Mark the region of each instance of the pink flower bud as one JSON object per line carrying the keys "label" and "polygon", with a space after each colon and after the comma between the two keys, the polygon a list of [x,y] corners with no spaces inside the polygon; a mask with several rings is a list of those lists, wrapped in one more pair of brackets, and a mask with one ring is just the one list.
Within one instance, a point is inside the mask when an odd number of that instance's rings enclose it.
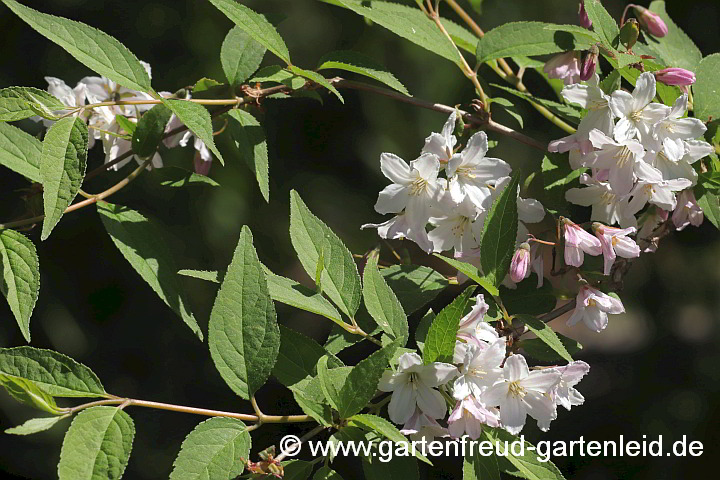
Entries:
{"label": "pink flower bud", "polygon": [[583,27],[588,29],[592,26],[592,22],[589,18],[584,6],[584,2],[581,1],[579,4],[579,9],[578,14],[579,24]]}
{"label": "pink flower bud", "polygon": [[208,161],[204,160],[201,155],[200,151],[196,151],[194,159],[194,165],[195,173],[202,175],[207,176],[210,170],[212,164],[212,160]]}
{"label": "pink flower bud", "polygon": [[704,219],[704,215],[702,210],[697,203],[692,189],[683,190],[678,196],[677,201],[677,206],[672,215],[673,222],[677,230],[682,230],[689,225],[692,225],[697,227],[701,225]]}
{"label": "pink flower bud", "polygon": [[584,259],[584,253],[594,256],[602,254],[602,246],[599,240],[579,226],[568,219],[564,218],[562,220],[564,231],[564,238],[565,244],[564,255],[565,263],[569,266],[573,266],[578,267],[582,266]]}
{"label": "pink flower bud", "polygon": [[510,271],[510,276],[513,282],[518,283],[526,277],[530,261],[530,247],[528,243],[524,242],[519,247],[514,254],[511,262]]}
{"label": "pink flower bud", "polygon": [[653,72],[657,81],[667,85],[678,86],[688,86],[694,84],[696,80],[695,74],[691,71],[681,68],[666,68],[664,69]]}
{"label": "pink flower bud", "polygon": [[580,82],[580,72],[579,53],[574,51],[568,51],[554,56],[544,64],[543,70],[550,78],[563,80],[565,85],[574,84]]}
{"label": "pink flower bud", "polygon": [[595,73],[598,59],[599,51],[597,46],[593,45],[584,55],[583,61],[580,74],[580,80],[586,81],[593,77]]}
{"label": "pink flower bud", "polygon": [[633,5],[638,21],[645,30],[652,35],[659,38],[668,35],[668,30],[667,26],[660,16],[641,6]]}

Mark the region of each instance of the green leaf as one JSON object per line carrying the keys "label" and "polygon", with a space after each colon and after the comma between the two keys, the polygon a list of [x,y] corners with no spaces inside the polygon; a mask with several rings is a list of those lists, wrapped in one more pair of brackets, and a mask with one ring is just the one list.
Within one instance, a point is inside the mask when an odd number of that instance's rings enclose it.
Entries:
{"label": "green leaf", "polygon": [[272,273],[268,273],[267,279],[269,291],[273,300],[307,311],[326,317],[339,325],[346,325],[342,319],[341,315],[330,302],[321,295],[295,281]]}
{"label": "green leaf", "polygon": [[313,480],[343,480],[341,476],[336,472],[328,467],[323,465],[316,471],[314,477],[313,475]]}
{"label": "green leaf", "polygon": [[207,109],[201,105],[186,100],[174,99],[162,99],[163,103],[176,115],[179,120],[189,128],[196,137],[203,141],[210,150],[220,161],[224,166],[224,160],[217,148],[214,141],[213,134],[212,119]]}
{"label": "green leaf", "polygon": [[574,361],[555,331],[545,323],[538,319],[530,315],[520,315],[516,315],[515,318],[522,320],[528,328],[531,331],[541,340],[556,352],[565,360],[569,362]]}
{"label": "green leaf", "polygon": [[[516,476],[530,480],[565,480],[565,478],[555,465],[550,461],[543,462],[538,459],[538,453],[535,446],[526,441],[524,441],[523,456],[515,456],[512,449],[507,449],[507,455],[503,457],[498,457],[498,464],[500,470]],[[483,429],[485,437],[494,445],[498,442],[503,446],[505,441],[510,446],[516,441],[523,441],[518,437],[513,435],[501,428],[486,428]]]}
{"label": "green leaf", "polygon": [[478,13],[478,14],[482,14],[482,5],[484,0],[468,0],[474,11]]}
{"label": "green leaf", "polygon": [[[667,85],[657,81],[656,86],[657,95],[665,105],[673,105],[674,101],[681,95],[680,87]],[[634,86],[641,73],[638,69],[628,66],[619,69],[621,76]],[[664,65],[648,59],[642,60],[645,72],[653,72],[666,67]],[[618,64],[617,60],[607,56],[605,57],[613,68],[618,68]]]}
{"label": "green leaf", "polygon": [[321,277],[323,290],[343,312],[350,317],[354,316],[360,304],[361,298],[361,283],[357,268],[351,254],[342,242],[323,222],[313,215],[295,190],[291,190],[290,194],[291,200],[290,235],[292,244],[298,255],[299,260],[310,277],[314,279],[317,271],[318,259],[322,257],[324,267]]}
{"label": "green leaf", "polygon": [[404,94],[409,96],[409,93],[403,84],[381,64],[370,57],[355,51],[337,51],[326,54],[322,57],[319,63],[318,70],[333,69],[337,69],[351,72],[366,76],[382,83]]}
{"label": "green leaf", "polygon": [[19,402],[46,412],[57,415],[63,413],[58,408],[53,397],[46,392],[42,390],[33,382],[24,378],[8,375],[4,373],[0,375],[0,385],[6,389],[7,393]]}
{"label": "green leaf", "polygon": [[[544,106],[554,114],[577,126],[582,118],[582,111],[571,106],[550,100],[539,98],[524,92],[521,92],[517,90],[500,85],[494,84],[489,84],[492,86],[518,97],[526,100],[531,103],[535,103]],[[497,101],[497,97],[492,100]]]}
{"label": "green leaf", "polygon": [[619,44],[619,28],[616,21],[607,11],[599,0],[584,0],[585,11],[592,22],[594,31],[599,35],[605,45],[614,49],[618,48]]}
{"label": "green leaf", "polygon": [[200,423],[193,430],[184,440],[179,453],[173,464],[173,470],[170,476],[170,480],[230,480],[244,473],[245,463],[248,459],[251,445],[251,438],[246,426],[242,421],[231,418],[215,417]]}
{"label": "green leaf", "polygon": [[720,79],[717,72],[720,71],[720,53],[715,53],[704,58],[700,61],[696,71],[696,82],[692,88],[694,99],[694,112],[695,117],[707,122],[707,121],[720,119]]}
{"label": "green leaf", "polygon": [[269,165],[267,145],[264,132],[262,127],[252,114],[243,110],[237,109],[229,111],[229,116],[233,120],[230,124],[230,133],[237,153],[254,173],[261,192],[266,202],[269,202]]}
{"label": "green leaf", "polygon": [[369,255],[363,276],[363,296],[366,308],[383,331],[399,342],[399,346],[404,346],[407,342],[409,331],[407,317],[401,304],[380,273],[377,266],[378,256],[377,251]]}
{"label": "green leaf", "polygon": [[40,183],[42,181],[39,168],[42,151],[42,143],[34,137],[16,127],[6,123],[0,123],[0,164],[22,175],[31,181]]}
{"label": "green leaf", "polygon": [[[378,416],[370,414],[357,414],[348,419],[348,425],[351,426],[359,427],[365,430],[376,432],[391,441],[397,443],[408,443],[407,438],[391,423],[387,420]],[[432,466],[432,463],[417,450],[414,455],[419,459]]]}
{"label": "green leaf", "polygon": [[197,174],[179,167],[171,166],[165,166],[161,168],[154,169],[146,174],[152,181],[157,181],[160,186],[182,188],[182,187],[205,186],[209,186],[216,187],[220,186],[216,181],[205,175]]}
{"label": "green leaf", "polygon": [[62,354],[49,350],[39,349],[28,346],[0,349],[0,373],[23,378],[31,381],[45,392],[56,397],[101,397],[106,396],[105,390],[97,376],[86,366]]}
{"label": "green leaf", "polygon": [[333,416],[331,410],[321,386],[320,380],[318,376],[303,380],[289,387],[293,394],[294,398],[304,413],[308,415],[322,425],[329,426],[333,424]]}
{"label": "green leaf", "polygon": [[715,171],[711,172],[700,173],[698,176],[698,184],[707,190],[716,191],[720,189],[720,172]]}
{"label": "green leaf", "polygon": [[481,237],[480,256],[481,267],[486,279],[497,286],[503,281],[509,269],[512,256],[514,252],[518,225],[517,194],[518,196],[519,172],[515,172],[509,184],[495,200],[485,220]]}
{"label": "green leaf", "polygon": [[390,266],[379,271],[396,296],[405,311],[408,315],[418,310],[437,297],[437,295],[447,287],[448,281],[443,275],[428,267],[416,265],[403,264]]}
{"label": "green leaf", "polygon": [[475,266],[469,263],[460,261],[455,259],[438,254],[434,254],[436,257],[441,259],[458,270],[480,286],[493,296],[499,295],[499,291],[497,287],[486,278],[482,274]]}
{"label": "green leaf", "polygon": [[456,50],[451,43],[438,28],[436,24],[417,8],[384,1],[348,0],[338,0],[338,3],[371,21],[416,44],[461,66],[461,60]]}
{"label": "green leaf", "polygon": [[296,385],[317,375],[317,362],[324,356],[328,356],[328,362],[331,369],[343,366],[342,362],[326,350],[313,339],[280,324],[281,342],[277,361],[272,372],[279,382],[288,387]]}
{"label": "green leaf", "polygon": [[254,77],[249,80],[250,83],[257,83],[270,82],[283,84],[292,89],[296,90],[303,87],[306,83],[305,79],[277,65],[274,65],[265,67],[258,71]]}
{"label": "green leaf", "polygon": [[501,97],[495,97],[492,99],[492,103],[498,104],[510,115],[517,121],[521,129],[524,128],[524,123],[523,119],[516,106],[508,99]]}
{"label": "green leaf", "polygon": [[[463,480],[500,480],[500,474],[498,464],[498,458],[494,452],[489,456],[482,455],[479,449],[475,449],[473,453],[467,452],[463,459]],[[488,441],[488,436],[484,429],[481,441]]]}
{"label": "green leaf", "polygon": [[339,92],[325,77],[318,73],[310,70],[306,70],[292,65],[289,68],[292,72],[299,76],[303,77],[329,90],[344,104],[344,100],[342,96]]}
{"label": "green leaf", "polygon": [[2,268],[2,283],[0,289],[7,300],[11,310],[26,341],[30,342],[31,336],[29,326],[30,318],[39,294],[40,281],[39,262],[37,252],[33,242],[22,234],[10,229],[0,230],[0,264]]}
{"label": "green leaf", "polygon": [[129,120],[127,116],[116,114],[115,119],[116,123],[120,126],[123,131],[130,135],[133,135],[137,127],[137,124]]}
{"label": "green leaf", "polygon": [[473,55],[475,55],[478,37],[472,32],[450,20],[440,17],[441,22],[457,47]]}
{"label": "green leaf", "polygon": [[208,271],[198,270],[185,269],[177,271],[177,274],[185,276],[190,277],[207,281],[219,284],[222,280],[220,276],[220,272],[216,271]]}
{"label": "green leaf", "polygon": [[2,0],[12,11],[39,33],[63,48],[76,59],[92,70],[128,88],[147,92],[151,90],[151,85],[149,76],[145,69],[132,52],[114,38],[99,30],[79,22],[42,13],[25,6],[13,0]]}
{"label": "green leaf", "polygon": [[415,338],[417,346],[421,353],[423,353],[425,341],[430,327],[436,316],[432,309],[429,309],[428,311],[419,321],[415,331]]}
{"label": "green leaf", "polygon": [[241,29],[255,40],[288,64],[291,64],[290,55],[286,44],[271,23],[262,15],[239,3],[235,0],[210,0],[210,2],[222,12]]}
{"label": "green leaf", "polygon": [[[282,478],[285,480],[305,480],[309,479],[313,469],[313,463],[306,461],[295,459],[282,462],[284,473]],[[261,478],[269,476],[270,475],[261,475]]]}
{"label": "green leaf", "polygon": [[371,456],[363,457],[362,465],[366,480],[419,480],[419,472],[417,460],[410,456],[384,456],[376,448]]}
{"label": "green leaf", "polygon": [[249,399],[267,380],[277,359],[280,345],[280,334],[273,303],[268,290],[266,276],[252,242],[252,235],[248,227],[244,226],[231,263],[215,300],[210,318],[208,340],[212,358],[220,374],[231,389],[242,398]]}
{"label": "green leaf", "polygon": [[82,411],[75,417],[65,436],[62,447],[58,467],[59,480],[97,480],[102,479],[115,480],[121,478],[127,465],[132,448],[135,431],[134,423],[128,414],[119,408],[106,406],[97,406]]}
{"label": "green leaf", "polygon": [[203,334],[193,314],[189,309],[187,299],[175,274],[178,270],[174,256],[167,248],[166,239],[169,235],[159,223],[130,208],[102,201],[97,203],[97,210],[104,226],[115,245],[135,270],[165,303],[179,316],[202,341]]}
{"label": "green leaf", "polygon": [[46,91],[30,87],[9,87],[0,89],[0,121],[17,121],[37,115],[41,115],[47,118],[55,119],[56,115],[52,112],[63,110],[67,110],[68,106],[64,104],[58,99]]}
{"label": "green leaf", "polygon": [[40,166],[40,175],[43,185],[43,199],[45,215],[41,236],[41,240],[47,239],[51,232],[75,197],[82,184],[86,170],[88,146],[88,127],[80,118],[66,117],[53,124],[45,135]]}
{"label": "green leaf", "polygon": [[584,169],[573,170],[570,166],[567,155],[556,154],[552,153],[546,153],[542,162],[542,176],[545,192],[542,201],[547,210],[555,215],[567,213],[568,203],[565,199],[565,193],[570,187],[580,187],[578,179]]}
{"label": "green leaf", "polygon": [[613,70],[608,74],[600,81],[599,85],[602,90],[606,95],[610,95],[616,90],[620,89],[621,83],[620,72],[617,70]]}
{"label": "green leaf", "polygon": [[[519,342],[520,347],[524,350],[526,354],[542,362],[550,362],[554,363],[564,359],[559,354],[540,338],[524,339]],[[556,334],[567,351],[570,355],[574,355],[582,350],[582,345],[575,340],[556,332]]]}
{"label": "green leaf", "polygon": [[649,35],[645,35],[649,47],[659,55],[667,64],[667,66],[687,69],[692,71],[696,70],[702,58],[702,53],[686,33],[681,30],[672,20],[667,14],[665,6],[666,1],[656,1],[650,3],[649,10],[659,15],[666,25],[668,29],[668,34],[662,38],[652,37]]}
{"label": "green leaf", "polygon": [[166,126],[169,121],[172,114],[169,108],[162,104],[157,104],[141,116],[132,135],[132,149],[135,154],[142,158],[146,158],[155,154],[164,134]]}
{"label": "green leaf", "polygon": [[227,34],[222,44],[220,54],[220,58],[223,70],[230,85],[240,85],[252,75],[259,67],[266,52],[266,48],[255,40],[245,32],[242,28],[235,26]]}
{"label": "green leaf", "polygon": [[[338,325],[333,325],[324,347],[331,353],[337,353],[364,340],[364,337],[349,332]],[[371,336],[374,336],[383,331],[380,328],[363,307],[357,313],[355,317],[356,322],[360,328]]]}
{"label": "green leaf", "polygon": [[65,415],[50,417],[34,418],[27,421],[21,425],[4,430],[6,434],[21,435],[28,435],[48,430],[61,420],[69,417],[69,413]]}
{"label": "green leaf", "polygon": [[436,362],[452,362],[459,322],[471,301],[471,297],[477,287],[472,286],[467,288],[448,305],[439,312],[431,324],[424,342],[423,355],[423,360],[426,365]]}
{"label": "green leaf", "polygon": [[538,315],[546,313],[554,309],[557,302],[552,286],[549,282],[545,281],[541,287],[537,288],[537,280],[535,276],[531,277],[517,284],[516,288],[512,289],[500,286],[500,296],[507,311],[511,314],[521,314]]}
{"label": "green leaf", "polygon": [[716,228],[720,229],[720,197],[714,193],[708,192],[702,185],[697,185],[695,188],[696,199],[698,204],[702,210],[704,215]]}
{"label": "green leaf", "polygon": [[478,42],[476,56],[478,63],[482,63],[495,59],[519,55],[526,56],[540,55],[573,50],[584,50],[600,40],[597,35],[581,27],[566,25],[558,25],[539,22],[512,22],[504,24],[485,33],[484,37]]}

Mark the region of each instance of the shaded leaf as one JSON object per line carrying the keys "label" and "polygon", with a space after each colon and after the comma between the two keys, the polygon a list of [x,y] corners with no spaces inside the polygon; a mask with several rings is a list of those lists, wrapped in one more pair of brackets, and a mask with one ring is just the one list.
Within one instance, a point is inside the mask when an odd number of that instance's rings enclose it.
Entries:
{"label": "shaded leaf", "polygon": [[42,153],[42,142],[18,128],[6,123],[0,123],[0,164],[22,175],[33,182],[42,182],[39,166]]}
{"label": "shaded leaf", "polygon": [[519,173],[515,172],[510,182],[493,203],[485,220],[481,237],[480,254],[481,266],[487,280],[497,286],[502,282],[509,270],[511,259],[515,249],[515,241],[517,236],[518,220],[517,200],[519,179]]}
{"label": "shaded leaf", "polygon": [[[519,344],[526,354],[540,361],[554,363],[563,360],[562,356],[540,338],[520,340]],[[574,355],[581,351],[583,347],[580,343],[575,340],[556,332],[558,338],[570,355]]]}
{"label": "shaded leaf", "polygon": [[538,319],[530,315],[516,315],[517,318],[523,321],[530,331],[531,331],[541,340],[545,343],[566,361],[570,362],[574,361],[556,333],[550,326]]}
{"label": "shaded leaf", "polygon": [[32,241],[22,234],[10,229],[0,230],[0,264],[2,268],[2,283],[0,289],[7,300],[14,317],[26,341],[30,342],[31,336],[29,326],[30,318],[38,297],[40,285],[39,261],[36,249]]}
{"label": "shaded leaf", "polygon": [[374,79],[406,95],[410,94],[401,82],[381,64],[370,57],[355,51],[336,51],[324,55],[320,60],[318,70],[331,69],[338,69],[355,73]]}
{"label": "shaded leaf", "polygon": [[14,376],[0,373],[0,384],[7,392],[11,396],[17,401],[24,404],[49,413],[57,415],[62,413],[57,406],[53,397],[41,389],[33,382],[24,378]]}
{"label": "shaded leaf", "polygon": [[295,66],[290,66],[289,69],[294,73],[299,76],[303,77],[310,80],[315,83],[329,90],[344,104],[344,100],[342,96],[335,86],[330,83],[325,77],[318,73],[310,70],[306,70]]}
{"label": "shaded leaf", "polygon": [[132,135],[132,139],[131,143],[133,152],[141,158],[145,158],[155,154],[165,132],[165,128],[169,121],[172,113],[168,107],[162,104],[157,104],[141,116]]}
{"label": "shaded leaf", "polygon": [[471,301],[471,297],[477,287],[472,286],[467,288],[448,305],[439,312],[432,322],[424,341],[423,354],[423,360],[426,365],[436,362],[447,362],[452,363],[459,323]]}
{"label": "shaded leaf", "polygon": [[455,268],[484,289],[493,296],[499,295],[499,289],[485,277],[481,273],[478,268],[471,264],[438,254],[433,254]]}
{"label": "shaded leaf", "polygon": [[409,331],[407,317],[395,294],[390,288],[378,270],[378,254],[376,250],[369,255],[363,274],[363,296],[366,308],[383,331],[399,342],[399,346],[404,346],[407,342]]}
{"label": "shaded leaf", "polygon": [[42,114],[46,118],[56,118],[55,111],[66,110],[68,107],[51,94],[43,90],[30,87],[9,87],[0,89],[0,121],[16,121]]}
{"label": "shaded leaf", "polygon": [[186,125],[193,134],[198,138],[203,141],[208,148],[219,160],[224,166],[224,160],[216,146],[213,137],[212,119],[207,109],[201,105],[186,100],[174,99],[162,99],[163,103],[172,111],[182,123]]}
{"label": "shaded leaf", "polygon": [[233,120],[229,125],[231,137],[234,143],[236,151],[254,173],[261,192],[266,202],[269,202],[269,165],[267,145],[263,128],[253,115],[243,110],[237,109],[229,111],[229,116]]}
{"label": "shaded leaf", "polygon": [[694,108],[693,112],[695,116],[705,122],[720,119],[720,79],[717,72],[720,71],[720,53],[715,53],[704,58],[700,61],[696,71],[696,83],[693,85],[692,90],[694,97]]}
{"label": "shaded leaf", "polygon": [[257,70],[261,63],[266,52],[266,48],[250,36],[239,26],[235,26],[227,34],[222,44],[220,54],[220,58],[223,70],[230,85],[240,85],[246,80]]}
{"label": "shaded leaf", "polygon": [[4,430],[6,434],[21,435],[28,435],[48,430],[61,420],[69,417],[69,413],[65,415],[50,417],[34,418],[29,420],[18,426]]}

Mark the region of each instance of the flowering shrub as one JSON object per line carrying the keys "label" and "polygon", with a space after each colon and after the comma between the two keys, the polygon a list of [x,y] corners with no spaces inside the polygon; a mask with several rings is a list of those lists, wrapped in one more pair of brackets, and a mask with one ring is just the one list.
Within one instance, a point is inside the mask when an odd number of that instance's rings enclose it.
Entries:
{"label": "flowering shrub", "polygon": [[[616,292],[634,259],[657,250],[662,236],[709,220],[720,228],[720,162],[716,155],[720,141],[707,125],[718,116],[716,55],[705,57],[668,17],[660,0],[648,6],[629,5],[618,25],[598,0],[580,2],[577,26],[532,22],[507,23],[485,33],[456,0],[417,1],[415,7],[374,0],[324,0],[360,15],[458,66],[474,87],[475,98],[459,98],[455,108],[412,97],[400,81],[372,59],[351,51],[328,53],[314,70],[294,65],[285,42],[266,17],[233,0],[209,0],[237,25],[228,32],[220,53],[225,80],[204,79],[174,92],[155,92],[150,69],[116,39],[82,23],[48,15],[11,0],[1,0],[14,14],[96,73],[71,86],[61,79],[46,76],[47,91],[22,86],[0,89],[0,164],[27,178],[42,201],[42,215],[35,212],[0,225],[0,261],[3,271],[3,292],[23,336],[30,343],[30,318],[39,294],[39,260],[33,240],[47,241],[64,215],[93,205],[114,245],[147,284],[207,346],[217,370],[232,392],[252,405],[252,412],[234,413],[111,395],[89,368],[58,352],[26,346],[0,349],[0,382],[11,396],[48,414],[5,431],[21,436],[44,431],[70,417],[57,468],[60,479],[121,478],[130,457],[135,430],[129,407],[146,407],[209,416],[183,442],[169,478],[232,479],[244,473],[308,479],[322,460],[314,478],[336,477],[329,458],[290,460],[266,450],[258,461],[250,459],[251,432],[268,423],[315,423],[300,441],[325,433],[333,443],[347,438],[402,443],[409,439],[515,439],[530,419],[546,432],[560,410],[583,405],[580,380],[592,370],[586,362],[574,359],[580,343],[555,331],[548,323],[568,313],[567,325],[601,332],[625,307]],[[353,255],[335,233],[307,207],[297,192],[291,192],[290,240],[313,288],[271,272],[262,262],[249,228],[243,227],[231,264],[219,272],[182,269],[161,242],[168,228],[143,213],[106,200],[148,171],[159,172],[165,186],[179,188],[191,183],[219,187],[208,175],[226,160],[246,159],[265,201],[270,201],[268,145],[256,113],[264,99],[309,97],[321,100],[326,91],[343,102],[342,90],[359,90],[447,114],[447,121],[409,153],[379,153],[379,169],[388,181],[374,207],[387,218],[357,227],[375,229],[380,239],[412,242],[449,265],[449,277],[398,254],[369,246],[366,253]],[[525,101],[568,135],[546,145],[492,119],[499,106],[512,111],[512,101],[490,94],[488,82],[477,73],[484,64],[511,87],[493,85],[493,92],[505,92]],[[476,479],[480,470],[497,479],[501,471],[527,478],[564,479],[554,464],[506,452],[507,458],[465,456],[464,476]],[[274,301],[329,319],[335,325],[324,345],[278,322]],[[219,284],[207,331],[203,332],[182,289],[179,274]],[[266,414],[254,397],[272,376],[293,393],[298,414]],[[493,157],[498,142],[518,141],[542,151],[541,168],[522,174],[512,160]],[[557,101],[532,95],[522,80],[533,69],[559,90]],[[191,143],[195,150],[192,171],[164,165],[171,149]],[[336,354],[361,341],[374,344],[375,351],[356,365],[346,365]],[[111,187],[95,195],[84,192],[85,180],[111,171],[124,175]],[[451,283],[468,286],[437,314],[425,306]],[[42,123],[46,130],[40,140],[12,123],[29,118]],[[103,148],[105,163],[88,172],[88,150]],[[572,294],[558,294],[550,282],[556,276],[572,281]],[[467,28],[440,17],[440,7],[451,9],[466,22]],[[394,466],[417,477],[417,457]],[[587,208],[587,221],[571,218],[569,204]],[[90,398],[90,402],[61,407],[56,398]],[[325,74],[329,70],[358,76],[363,82]],[[362,460],[368,476],[375,476],[370,456]],[[266,55],[281,63],[259,68]],[[416,311],[424,314],[418,323],[407,318]],[[545,63],[530,57],[551,55]]]}

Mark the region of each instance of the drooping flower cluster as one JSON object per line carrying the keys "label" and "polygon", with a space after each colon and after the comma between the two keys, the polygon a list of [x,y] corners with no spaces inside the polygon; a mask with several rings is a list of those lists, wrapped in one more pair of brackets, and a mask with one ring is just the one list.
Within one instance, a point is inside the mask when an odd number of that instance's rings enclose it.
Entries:
{"label": "drooping flower cluster", "polygon": [[[362,228],[376,228],[380,237],[388,239],[409,238],[427,252],[453,251],[455,256],[479,266],[479,241],[486,215],[493,202],[510,182],[511,167],[501,159],[487,157],[488,141],[485,132],[478,132],[472,135],[461,150],[456,147],[457,139],[454,133],[456,125],[456,113],[452,112],[440,133],[433,133],[427,138],[418,158],[408,163],[394,154],[386,153],[381,155],[381,171],[392,183],[380,192],[375,208],[378,213],[396,215],[382,224],[366,224]],[[546,213],[538,200],[518,198],[518,245],[527,239],[528,230],[525,225],[540,222]]]}
{"label": "drooping flower cluster", "polygon": [[[74,88],[70,88],[63,80],[53,77],[44,77],[48,83],[48,92],[56,97],[64,104],[70,107],[66,112],[84,105],[120,101],[138,103],[127,105],[106,105],[81,110],[76,114],[87,122],[90,132],[88,148],[92,148],[96,141],[102,142],[106,163],[131,150],[131,141],[125,137],[127,133],[117,119],[119,115],[136,124],[139,118],[154,105],[150,103],[144,104],[138,102],[155,100],[150,94],[126,88],[103,76],[89,76],[80,80]],[[205,175],[209,172],[213,157],[202,141],[195,137],[194,144],[196,152],[194,164],[196,172]],[[162,141],[166,147],[171,148],[178,145],[185,147],[188,143],[192,134],[189,130],[184,133],[167,137]],[[184,124],[173,114],[164,131],[169,132]],[[116,170],[122,168],[133,158],[140,164],[145,160],[134,155],[112,166]],[[164,165],[159,153],[155,153],[148,168],[159,168]],[[151,69],[149,64],[141,62],[150,77]],[[160,92],[161,96],[168,98],[174,96],[168,92]],[[43,118],[43,123],[48,127],[54,122]]]}
{"label": "drooping flower cluster", "polygon": [[[480,436],[483,426],[502,427],[514,434],[519,433],[525,425],[528,415],[537,421],[539,428],[546,431],[557,416],[557,406],[568,408],[584,403],[584,398],[574,387],[590,369],[586,362],[576,361],[564,366],[530,370],[522,354],[506,355],[507,338],[501,336],[483,319],[489,308],[482,295],[478,295],[472,311],[460,321],[453,364],[436,362],[425,365],[417,353],[406,353],[400,357],[396,372],[387,371],[378,386],[381,391],[392,392],[388,409],[389,417],[393,422],[404,425],[402,431],[406,434],[433,437],[449,435],[455,439],[466,434],[474,440]],[[455,402],[451,413],[447,415],[449,399]]]}

